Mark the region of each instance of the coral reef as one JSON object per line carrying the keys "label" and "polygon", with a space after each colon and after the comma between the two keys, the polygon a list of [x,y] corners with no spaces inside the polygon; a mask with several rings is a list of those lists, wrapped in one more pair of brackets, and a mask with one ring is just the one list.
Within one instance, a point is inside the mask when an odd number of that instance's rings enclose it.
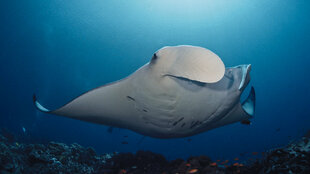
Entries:
{"label": "coral reef", "polygon": [[252,173],[250,174],[261,173],[310,173],[310,143],[309,139],[304,137],[299,141],[292,143],[285,147],[271,150],[269,152],[265,152],[263,158],[251,163],[220,164],[205,156],[191,157],[186,160],[178,159],[171,161],[167,161],[162,155],[147,151],[139,151],[135,154],[129,153],[117,153],[97,155],[92,148],[84,148],[77,144],[68,145],[61,143],[51,142],[45,145],[41,144],[19,144],[16,142],[12,142],[6,137],[0,135],[0,173],[6,174],[11,173],[73,173],[94,174],[98,173],[109,174],[183,174],[233,174]]}
{"label": "coral reef", "polygon": [[9,143],[5,137],[0,136],[0,174],[11,173],[53,173],[57,174],[62,173],[82,173],[86,174],[97,173],[103,173],[105,161],[113,156],[108,154],[97,156],[95,152],[91,147],[86,149],[77,144],[73,144],[70,146],[60,143],[51,142],[47,145],[37,144],[27,144]]}
{"label": "coral reef", "polygon": [[256,168],[262,168],[261,172],[266,173],[295,173],[302,174],[300,173],[309,174],[310,172],[310,143],[308,138],[304,137],[302,139],[294,143],[289,144],[288,146],[284,148],[280,148],[273,150],[271,150],[268,154],[266,158],[264,158],[260,164],[257,164]]}

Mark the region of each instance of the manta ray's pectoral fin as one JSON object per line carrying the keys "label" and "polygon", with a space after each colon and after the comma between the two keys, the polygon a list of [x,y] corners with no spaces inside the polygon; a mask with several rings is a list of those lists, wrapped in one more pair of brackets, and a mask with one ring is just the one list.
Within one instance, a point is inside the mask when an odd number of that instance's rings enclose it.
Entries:
{"label": "manta ray's pectoral fin", "polygon": [[93,90],[92,90],[81,95],[75,98],[69,102],[60,107],[56,109],[48,109],[38,102],[36,95],[33,95],[33,102],[36,108],[37,109],[42,112],[52,114],[68,117],[91,122],[97,123],[99,122],[95,117],[100,114],[104,113],[105,109],[103,106],[107,105],[105,100],[102,100],[102,98],[105,98],[105,88],[97,88]]}
{"label": "manta ray's pectoral fin", "polygon": [[125,96],[129,93],[127,88],[123,88],[123,83],[127,83],[124,79],[119,81],[115,82],[95,88],[84,93],[75,98],[58,108],[51,110],[45,107],[39,103],[35,95],[33,97],[33,102],[36,108],[40,111],[47,113],[71,118],[94,123],[117,127],[126,127],[128,122],[127,115],[134,115],[134,109],[127,100]]}
{"label": "manta ray's pectoral fin", "polygon": [[35,94],[33,94],[33,102],[35,106],[35,108],[42,112],[52,114],[60,115],[58,112],[59,109],[52,110],[48,109],[40,103],[39,103]]}
{"label": "manta ray's pectoral fin", "polygon": [[[93,96],[89,96],[90,92],[88,92],[78,97],[58,108],[53,110],[47,108],[38,102],[37,98],[34,94],[33,97],[33,102],[36,108],[37,109],[42,112],[50,114],[58,115],[81,120],[95,123],[99,123],[103,124],[106,122],[103,122],[103,123],[98,120],[96,116],[96,112],[100,106],[95,104],[98,103],[98,99],[94,99],[95,103],[94,105],[92,102]],[[102,113],[100,110],[98,112]]]}

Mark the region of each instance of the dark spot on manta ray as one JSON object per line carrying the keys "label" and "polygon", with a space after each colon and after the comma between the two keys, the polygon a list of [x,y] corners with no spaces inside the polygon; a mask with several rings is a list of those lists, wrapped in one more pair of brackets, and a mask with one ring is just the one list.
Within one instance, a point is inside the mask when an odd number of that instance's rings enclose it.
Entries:
{"label": "dark spot on manta ray", "polygon": [[195,127],[197,125],[195,124],[193,125],[191,125],[190,128],[191,129]]}
{"label": "dark spot on manta ray", "polygon": [[185,123],[184,123],[180,126],[183,127],[187,124]]}
{"label": "dark spot on manta ray", "polygon": [[149,112],[147,110],[143,109],[144,112]]}
{"label": "dark spot on manta ray", "polygon": [[133,97],[129,96],[126,97],[129,99],[135,101],[135,99]]}
{"label": "dark spot on manta ray", "polygon": [[178,122],[182,121],[184,118],[185,117],[183,117],[179,119]]}
{"label": "dark spot on manta ray", "polygon": [[[190,126],[190,130],[191,129],[201,124],[203,122],[199,121],[196,121],[195,123]],[[193,122],[192,121],[192,123],[193,123]]]}
{"label": "dark spot on manta ray", "polygon": [[183,117],[181,118],[177,121],[173,123],[173,126],[175,126],[181,121],[185,118]]}

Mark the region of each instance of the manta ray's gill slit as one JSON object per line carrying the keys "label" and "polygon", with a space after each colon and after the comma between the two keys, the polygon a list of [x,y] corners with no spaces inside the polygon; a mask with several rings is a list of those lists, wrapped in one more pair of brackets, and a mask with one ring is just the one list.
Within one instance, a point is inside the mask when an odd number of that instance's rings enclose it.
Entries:
{"label": "manta ray's gill slit", "polygon": [[133,97],[129,96],[127,96],[127,98],[133,101],[135,101],[135,99]]}
{"label": "manta ray's gill slit", "polygon": [[[129,96],[126,96],[128,100],[136,102],[136,101],[133,97]],[[148,112],[148,110],[144,108],[144,109],[141,110],[144,112]]]}
{"label": "manta ray's gill slit", "polygon": [[185,118],[183,117],[181,118],[177,121],[173,123],[173,126],[175,126],[181,121]]}
{"label": "manta ray's gill slit", "polygon": [[[220,108],[220,107],[222,104],[221,102],[221,105],[220,105],[216,108],[217,109],[213,111],[215,112],[212,112],[210,116],[202,121],[202,124],[208,123],[214,121],[214,119],[217,117],[215,117],[218,112]],[[224,115],[228,114],[226,113],[230,111],[227,111]],[[217,121],[221,119],[222,118],[218,118]]]}
{"label": "manta ray's gill slit", "polygon": [[159,109],[151,108],[149,111],[151,112],[141,112],[143,111],[141,107],[140,111],[142,118],[146,121],[155,126],[163,128],[171,128],[173,126],[172,123],[175,119],[174,115],[172,113],[168,112],[163,112]]}
{"label": "manta ray's gill slit", "polygon": [[231,69],[229,68],[230,69],[226,69],[226,71],[224,75],[224,76],[228,78],[228,79],[233,81],[234,79]]}
{"label": "manta ray's gill slit", "polygon": [[183,127],[187,124],[185,123],[184,123],[180,126]]}
{"label": "manta ray's gill slit", "polygon": [[179,119],[178,122],[182,121],[184,118],[185,117],[183,117]]}
{"label": "manta ray's gill slit", "polygon": [[145,120],[147,124],[150,124],[157,127],[164,128],[170,128],[172,127],[168,124],[165,124],[162,122],[152,119],[153,120],[149,119],[147,119]]}
{"label": "manta ray's gill slit", "polygon": [[194,124],[193,122],[194,122],[193,120],[191,127],[190,125],[190,129],[191,129],[200,125],[201,123],[202,125],[202,122],[198,120],[198,122],[197,120]]}

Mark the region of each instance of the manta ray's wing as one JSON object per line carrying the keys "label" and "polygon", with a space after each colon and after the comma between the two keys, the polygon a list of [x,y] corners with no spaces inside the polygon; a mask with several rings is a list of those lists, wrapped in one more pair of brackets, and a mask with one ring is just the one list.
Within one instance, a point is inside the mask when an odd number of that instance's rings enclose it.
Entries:
{"label": "manta ray's wing", "polygon": [[171,76],[180,77],[200,82],[205,83],[215,83],[222,79],[224,75],[225,71],[225,66],[221,59],[216,54],[209,50],[204,48],[200,47],[185,45],[181,45],[174,47],[166,47],[161,50],[167,54],[161,56],[165,60],[172,59],[174,60],[167,70],[166,74]]}
{"label": "manta ray's wing", "polygon": [[33,100],[34,104],[38,110],[47,113],[59,115],[81,120],[102,124],[121,127],[124,127],[125,123],[128,122],[128,115],[134,115],[135,111],[128,100],[126,96],[130,93],[130,88],[127,84],[127,79],[119,81],[106,85],[96,88],[85,93],[74,99],[63,106],[55,110],[50,110],[45,107],[38,102],[36,97],[34,94]]}

